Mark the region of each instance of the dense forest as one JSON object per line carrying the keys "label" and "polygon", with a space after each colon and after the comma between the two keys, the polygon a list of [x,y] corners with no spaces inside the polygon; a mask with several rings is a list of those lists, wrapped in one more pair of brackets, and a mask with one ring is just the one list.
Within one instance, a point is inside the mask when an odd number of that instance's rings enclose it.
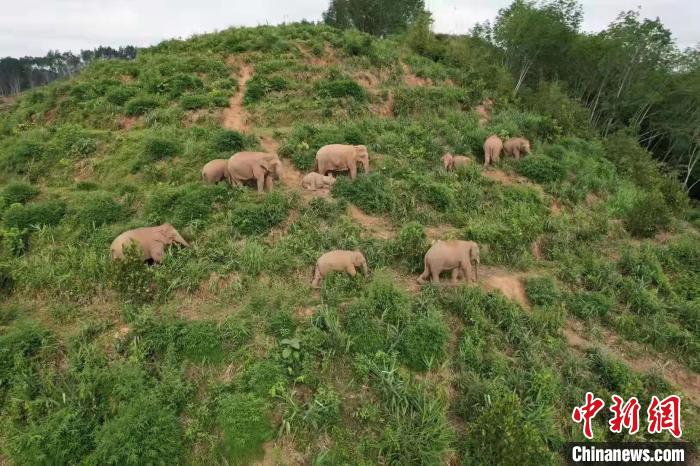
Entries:
{"label": "dense forest", "polygon": [[[589,391],[607,403],[592,422],[593,441],[672,441],[672,432],[649,432],[645,415],[653,397],[681,396],[682,441],[698,444],[700,432],[700,212],[687,193],[697,180],[698,51],[678,51],[662,23],[626,12],[600,33],[582,33],[582,8],[573,1],[515,2],[493,20],[459,36],[434,34],[422,1],[332,0],[321,24],[306,23],[231,29],[160,43],[123,58],[89,60],[78,72],[0,102],[0,464],[76,464],[559,465],[565,442],[588,440],[571,415]],[[201,176],[204,165],[242,151],[278,153],[281,168],[264,193],[252,185],[210,184]],[[441,240],[468,240],[479,245],[478,274],[451,285],[448,272],[437,282],[419,283],[426,252]],[[370,169],[352,178],[340,170],[329,190],[305,190],[301,180],[316,167],[317,152],[329,143],[366,147]],[[126,231],[168,224],[184,238],[151,264],[133,247],[114,260],[110,245]],[[333,249],[363,253],[369,272],[326,274],[317,289],[311,286],[318,258]],[[640,431],[633,435],[609,430],[611,396],[640,400]],[[485,141],[492,137],[529,139],[532,150],[519,159],[506,155],[485,167]],[[462,165],[451,169],[442,160],[447,153],[461,156]],[[400,18],[390,12],[410,6]],[[384,8],[369,20],[365,13]]]}
{"label": "dense forest", "polygon": [[84,50],[77,54],[69,52],[50,51],[45,57],[32,57],[14,58],[10,57],[0,58],[0,96],[12,96],[22,91],[47,84],[57,79],[71,77],[77,73],[90,62],[97,59],[134,59],[136,55],[136,48],[131,46],[116,48],[102,46],[92,50]]}

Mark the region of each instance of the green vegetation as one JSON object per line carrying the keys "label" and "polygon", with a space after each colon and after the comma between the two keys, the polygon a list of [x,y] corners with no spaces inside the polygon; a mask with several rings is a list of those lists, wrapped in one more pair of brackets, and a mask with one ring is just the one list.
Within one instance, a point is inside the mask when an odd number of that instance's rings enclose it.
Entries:
{"label": "green vegetation", "polygon": [[[512,49],[518,24],[498,24],[495,41],[511,44],[507,54],[491,42],[488,30],[466,37],[436,37],[427,29],[431,20],[417,11],[400,25],[381,23],[377,33],[407,31],[381,39],[353,29],[306,24],[231,29],[140,49],[135,60],[96,60],[75,77],[27,92],[0,110],[0,436],[0,459],[19,464],[249,464],[257,460],[319,464],[558,464],[563,443],[582,439],[580,428],[570,422],[571,411],[589,390],[608,401],[612,393],[637,396],[644,405],[651,395],[683,394],[684,439],[697,443],[700,417],[678,376],[641,370],[626,355],[649,355],[671,362],[680,375],[700,370],[700,216],[678,182],[667,176],[627,130],[614,123],[606,134],[589,123],[589,111],[562,86],[549,83],[546,62],[559,56],[558,48],[537,57],[514,95],[522,63]],[[269,192],[258,194],[253,186],[204,185],[199,171],[206,162],[243,150],[260,150],[274,138],[288,173]],[[425,253],[435,239],[477,240],[481,253],[479,286],[416,285]],[[328,197],[299,192],[295,179],[313,168],[317,149],[328,143],[365,144],[370,152],[371,171],[352,180],[341,172]],[[124,230],[168,222],[176,227],[192,247],[169,247],[162,265],[145,264],[134,248],[121,261],[109,261],[110,242]],[[317,256],[331,249],[360,249],[368,260],[370,275],[329,274],[317,293],[309,287]],[[482,167],[484,138],[493,133],[530,138],[534,152],[517,162],[507,157],[488,169]],[[250,130],[234,131],[221,127],[221,108],[239,91]],[[444,170],[439,158],[446,152],[469,155],[477,162],[451,173]],[[526,309],[497,291],[481,289],[502,279],[527,298]],[[488,96],[496,101],[492,119],[481,128],[472,108]],[[557,27],[555,14],[538,32],[568,41],[572,27]],[[594,419],[595,440],[619,439],[606,430],[607,411]],[[574,331],[595,347],[588,350],[566,344]],[[253,75],[243,89],[235,81],[249,65]],[[640,432],[639,439],[666,439]],[[332,2],[337,8],[357,2]]]}

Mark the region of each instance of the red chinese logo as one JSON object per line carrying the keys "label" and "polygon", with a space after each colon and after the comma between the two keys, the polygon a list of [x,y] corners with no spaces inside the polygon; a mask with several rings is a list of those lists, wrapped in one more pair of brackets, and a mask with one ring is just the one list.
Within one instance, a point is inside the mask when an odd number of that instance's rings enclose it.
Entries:
{"label": "red chinese logo", "polygon": [[610,432],[621,433],[623,428],[628,429],[629,434],[634,434],[638,432],[639,428],[639,417],[640,405],[636,397],[631,397],[626,403],[619,395],[612,395],[613,404],[610,408],[614,416],[609,420]]}
{"label": "red chinese logo", "polygon": [[675,395],[671,395],[660,401],[657,396],[652,396],[651,402],[647,410],[648,420],[648,433],[660,433],[666,429],[676,438],[680,438],[682,434],[680,419],[680,405],[681,401],[679,397]]}
{"label": "red chinese logo", "polygon": [[586,401],[584,405],[575,407],[572,413],[572,420],[577,423],[583,422],[583,432],[585,437],[589,439],[593,439],[592,426],[592,420],[596,415],[604,406],[605,402],[601,399],[595,397],[591,392],[586,392]]}

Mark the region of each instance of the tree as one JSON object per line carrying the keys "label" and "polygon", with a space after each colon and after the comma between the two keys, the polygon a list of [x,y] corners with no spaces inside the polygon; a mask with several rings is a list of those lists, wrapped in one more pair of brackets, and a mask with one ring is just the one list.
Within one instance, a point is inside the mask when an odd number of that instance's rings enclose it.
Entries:
{"label": "tree", "polygon": [[382,36],[405,31],[425,10],[424,0],[331,0],[327,11],[323,13],[324,22],[332,26],[340,28],[355,28],[373,35]]}

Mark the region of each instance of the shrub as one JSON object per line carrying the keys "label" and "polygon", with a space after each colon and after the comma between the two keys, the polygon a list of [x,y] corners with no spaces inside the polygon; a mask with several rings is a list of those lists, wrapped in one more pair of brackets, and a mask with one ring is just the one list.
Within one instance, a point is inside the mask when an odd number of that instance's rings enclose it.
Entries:
{"label": "shrub", "polygon": [[358,83],[350,79],[334,79],[332,80],[319,81],[316,85],[316,90],[319,96],[327,98],[344,98],[346,97],[361,101],[365,99],[365,91]]}
{"label": "shrub", "polygon": [[212,138],[212,144],[214,149],[219,152],[240,152],[244,147],[244,137],[240,132],[228,130],[218,130]]}
{"label": "shrub", "polygon": [[170,138],[158,136],[153,136],[146,139],[144,143],[144,154],[146,162],[150,162],[172,157],[176,155],[180,150],[179,144]]}
{"label": "shrub", "polygon": [[179,343],[181,347],[182,355],[190,360],[200,363],[207,362],[219,362],[223,357],[222,347],[223,341],[223,334],[215,322],[207,321],[202,321],[189,322],[183,327]]}
{"label": "shrub", "polygon": [[433,314],[419,317],[408,325],[402,336],[400,345],[402,360],[407,366],[417,371],[423,371],[438,365],[444,361],[447,353],[447,344],[449,337],[449,329],[443,321],[440,315]]}
{"label": "shrub", "polygon": [[260,234],[264,234],[287,218],[290,206],[289,201],[280,191],[274,191],[261,198],[259,197],[251,199],[249,198],[249,202],[237,202],[231,213],[231,224],[235,232],[245,235]]}
{"label": "shrub", "polygon": [[106,94],[106,99],[111,103],[119,106],[123,105],[130,99],[136,95],[137,91],[136,87],[123,86],[119,86],[114,88]]}
{"label": "shrub", "polygon": [[20,230],[28,229],[33,226],[56,226],[63,218],[66,211],[66,206],[64,202],[60,200],[49,200],[49,201],[30,203],[25,205],[15,204],[11,205],[5,212],[3,218],[4,225],[9,228],[16,228]]}
{"label": "shrub", "polygon": [[410,222],[403,227],[395,239],[390,242],[389,249],[391,257],[405,268],[409,273],[413,273],[421,271],[423,267],[423,261],[424,255],[430,247],[428,240],[422,225],[416,222]]}
{"label": "shrub", "polygon": [[36,356],[42,348],[52,342],[52,336],[47,330],[36,324],[31,322],[21,322],[0,335],[0,399],[2,399],[2,394],[10,385],[11,380],[15,374],[15,365],[25,365],[28,360]]}
{"label": "shrub", "polygon": [[227,188],[223,185],[204,185],[200,183],[193,183],[175,187],[165,186],[156,188],[147,199],[144,209],[149,219],[157,223],[171,222],[176,228],[183,227],[194,222],[207,220],[214,211],[215,204],[225,200],[227,193]]}
{"label": "shrub", "polygon": [[133,242],[124,249],[124,255],[123,259],[110,261],[108,268],[111,287],[128,303],[138,304],[152,301],[156,294],[156,288],[154,271],[147,265],[143,259],[141,248]]}
{"label": "shrub", "polygon": [[183,441],[178,415],[151,394],[145,394],[127,403],[119,408],[115,417],[107,421],[95,434],[95,450],[93,454],[96,462],[103,464],[161,464],[165,461],[177,463],[182,453]]}
{"label": "shrub", "polygon": [[74,216],[75,221],[82,226],[89,226],[93,225],[97,227],[102,225],[116,222],[124,218],[128,212],[124,206],[115,201],[109,193],[101,192],[97,192],[83,198],[77,207]]}
{"label": "shrub", "polygon": [[262,360],[254,363],[250,366],[246,368],[241,378],[242,385],[245,390],[254,394],[260,397],[272,397],[276,394],[278,389],[284,390],[287,385],[287,375],[283,366],[276,361],[268,360]]}
{"label": "shrub", "polygon": [[262,452],[262,444],[271,437],[272,432],[266,414],[266,405],[262,400],[250,394],[234,394],[224,394],[217,402],[218,408],[217,420],[222,432],[222,439],[220,446],[223,455],[231,464],[246,464],[252,457]]}
{"label": "shrub", "polygon": [[567,301],[567,305],[570,311],[577,317],[581,319],[587,319],[597,317],[605,317],[610,311],[614,304],[613,299],[608,295],[604,293],[596,292],[581,291],[570,296]]}
{"label": "shrub", "polygon": [[632,236],[645,238],[653,236],[661,229],[666,228],[671,220],[671,216],[662,196],[657,192],[650,192],[642,195],[637,199],[629,210],[625,214],[623,218],[625,227]]}
{"label": "shrub", "polygon": [[184,94],[180,99],[180,107],[185,110],[194,110],[206,107],[209,105],[210,101],[209,97],[204,94]]}
{"label": "shrub", "polygon": [[312,426],[315,429],[326,427],[337,423],[340,419],[340,413],[341,399],[338,393],[331,387],[322,386],[318,389],[309,405],[309,408],[305,414],[305,418]]}
{"label": "shrub", "polygon": [[125,113],[129,116],[137,116],[142,115],[149,111],[161,106],[160,100],[153,96],[144,95],[142,96],[137,96],[130,99],[126,102],[125,109]]}
{"label": "shrub", "polygon": [[40,192],[38,188],[30,184],[23,182],[11,182],[4,187],[0,193],[0,209],[4,206],[8,206],[17,203],[24,204],[28,201],[37,196]]}
{"label": "shrub", "polygon": [[561,294],[554,280],[549,277],[536,277],[527,279],[525,286],[526,292],[528,297],[533,304],[540,306],[544,306],[553,304],[560,300]]}
{"label": "shrub", "polygon": [[381,318],[384,322],[389,323],[396,326],[400,326],[410,319],[410,300],[406,292],[398,288],[390,276],[383,274],[376,274],[373,278],[367,290],[366,299],[368,306],[374,311],[374,315]]}
{"label": "shrub", "polygon": [[364,300],[351,304],[345,311],[343,317],[344,329],[350,340],[350,347],[355,352],[368,355],[372,355],[379,351],[386,350],[387,341],[385,326],[377,319],[373,315],[373,311]]}
{"label": "shrub", "polygon": [[6,296],[12,293],[14,286],[14,279],[12,269],[9,265],[5,264],[0,264],[0,296]]}
{"label": "shrub", "polygon": [[13,227],[8,229],[0,229],[0,235],[2,247],[3,250],[8,252],[11,256],[20,256],[25,250],[27,245],[28,235],[28,230],[20,230]]}
{"label": "shrub", "polygon": [[561,181],[566,175],[566,170],[564,166],[561,162],[546,156],[536,155],[527,156],[517,164],[516,169],[519,173],[538,183],[551,183]]}
{"label": "shrub", "polygon": [[359,176],[354,180],[350,180],[349,177],[339,177],[333,186],[332,190],[333,196],[343,199],[353,203],[367,213],[380,214],[385,214],[391,212],[394,206],[394,200],[391,191],[390,180],[378,173],[373,172],[366,176]]}
{"label": "shrub", "polygon": [[287,82],[282,76],[266,76],[256,75],[247,82],[244,100],[244,104],[251,104],[259,101],[269,93],[272,92],[278,92],[287,88]]}
{"label": "shrub", "polygon": [[539,466],[545,464],[557,464],[555,457],[548,449],[538,429],[525,415],[520,399],[514,394],[509,393],[492,398],[491,404],[470,424],[466,442],[466,452],[463,463],[468,465],[489,464],[502,464]]}

